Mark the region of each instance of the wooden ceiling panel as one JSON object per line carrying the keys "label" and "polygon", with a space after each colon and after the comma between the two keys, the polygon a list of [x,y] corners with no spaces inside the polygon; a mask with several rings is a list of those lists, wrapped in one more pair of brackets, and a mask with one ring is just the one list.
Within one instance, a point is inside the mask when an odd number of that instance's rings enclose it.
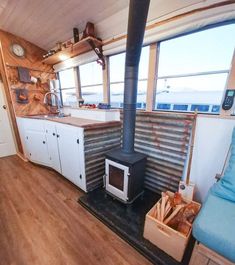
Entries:
{"label": "wooden ceiling panel", "polygon": [[[85,27],[85,23],[89,21],[95,23],[97,35],[103,39],[109,39],[121,34],[126,33],[128,17],[128,8],[129,0],[53,0],[0,0],[0,29],[4,30],[19,36],[47,50],[55,46],[56,42],[61,41],[66,41],[72,37],[72,27],[78,27],[81,33]],[[185,1],[179,0],[151,0],[150,4],[150,8],[148,16],[148,23],[157,19],[161,19],[166,16],[169,17],[176,12],[181,13],[185,10],[192,9],[197,5],[206,5],[213,2],[218,2],[222,0],[189,0]]]}
{"label": "wooden ceiling panel", "polygon": [[87,21],[90,21],[94,23],[98,23],[105,18],[111,16],[120,10],[128,6],[128,0],[86,0],[88,1],[80,0],[39,0],[35,1],[29,0],[13,0],[9,1],[3,0],[4,5],[0,4],[0,10],[1,14],[0,23],[0,28],[4,30],[24,38],[45,49],[48,49],[54,46],[57,41],[64,41],[72,37],[72,28],[76,26],[81,32],[84,28]]}

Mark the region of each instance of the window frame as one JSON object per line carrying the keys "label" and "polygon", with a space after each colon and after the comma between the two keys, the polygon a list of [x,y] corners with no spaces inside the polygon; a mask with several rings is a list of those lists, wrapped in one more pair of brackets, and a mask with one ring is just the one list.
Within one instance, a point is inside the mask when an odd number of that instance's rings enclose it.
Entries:
{"label": "window frame", "polygon": [[[156,102],[156,95],[158,91],[157,82],[158,79],[161,79],[167,77],[158,76],[158,72],[160,48],[160,44],[165,41],[175,39],[195,33],[214,28],[224,26],[224,25],[235,24],[235,19],[231,19],[229,20],[204,26],[198,29],[193,30],[186,32],[167,38],[161,40],[161,41],[148,44],[141,46],[143,47],[150,46],[149,52],[148,56],[149,56],[148,74],[147,78],[138,79],[138,81],[147,81],[147,91],[146,98],[145,107],[139,110],[146,111],[164,111],[169,112],[184,113],[191,113],[194,111],[183,111],[173,110],[175,111],[167,110],[159,110],[155,108]],[[57,77],[59,81],[60,87],[61,104],[66,107],[71,105],[64,105],[62,94],[62,90],[73,89],[75,88],[77,93],[76,92],[77,103],[78,101],[78,92],[79,88],[82,96],[82,88],[84,87],[103,86],[103,102],[106,98],[106,103],[111,104],[111,84],[124,84],[124,82],[118,81],[110,82],[110,57],[127,52],[125,51],[122,52],[117,52],[109,55],[105,57],[106,61],[106,65],[105,70],[102,71],[102,83],[84,86],[81,86],[81,78],[76,76],[74,77],[79,79],[75,83],[75,87],[67,88],[61,88],[61,84],[60,79],[59,72],[70,69],[69,68],[57,72]],[[151,60],[151,51],[150,53],[151,46],[156,45],[156,54],[155,58]],[[211,112],[203,113],[201,114],[220,115],[221,113],[221,109],[223,98],[220,104],[219,112],[215,113]],[[82,65],[96,61],[93,60],[73,67],[71,69],[78,68]],[[223,72],[228,74],[227,82],[231,71],[231,68]],[[150,73],[150,64],[152,64],[153,71],[154,72]],[[192,73],[188,74],[182,75],[182,77],[188,76],[192,76]],[[110,107],[113,109],[118,109],[123,108],[120,106],[119,108],[115,107]],[[208,74],[214,73],[217,71],[209,71]],[[226,83],[223,92],[224,93],[226,89]],[[171,108],[174,109],[174,104],[172,104]],[[154,83],[156,83],[155,87],[152,87]],[[213,105],[209,108],[212,109]],[[76,87],[80,85],[80,88]],[[150,103],[151,100],[154,103]],[[190,107],[188,105],[188,110]],[[151,84],[151,87],[148,85]],[[179,104],[182,105],[183,103]]]}
{"label": "window frame", "polygon": [[[227,79],[224,85],[223,94],[224,94],[227,88],[228,87],[226,87],[232,66],[231,64],[230,69],[226,70],[226,69],[216,71],[211,71],[185,74],[162,76],[159,77],[158,72],[159,68],[159,64],[160,46],[162,42],[171,40],[179,38],[185,36],[211,29],[228,25],[235,24],[235,19],[231,19],[226,21],[215,23],[201,27],[201,28],[178,34],[169,38],[163,39],[155,44],[157,45],[157,55],[155,59],[156,59],[158,66],[156,70],[154,78],[156,79],[155,93],[155,97],[152,102],[154,102],[152,111],[166,112],[181,113],[183,114],[187,113],[189,114],[195,112],[190,110],[185,111],[181,111],[173,110],[175,104],[179,104],[177,103],[171,104],[170,110],[166,110],[158,109],[156,107],[157,102],[156,101],[157,90],[158,90],[157,84],[157,80],[160,79],[166,79],[166,77],[170,78],[177,77],[175,78],[182,77],[186,77],[203,75],[210,74],[216,74],[227,73]],[[221,113],[222,108],[221,108],[223,101],[223,96],[219,105],[219,111],[215,113],[213,113],[212,109],[217,104],[196,104],[180,103],[182,106],[182,104],[189,105],[187,109],[191,109],[191,105],[212,105],[208,108],[212,111],[204,112],[200,112],[200,114],[215,115],[220,115]],[[231,59],[232,61],[233,59],[233,55]],[[234,48],[234,52],[235,54],[235,50]],[[165,104],[167,103],[163,103],[161,104]]]}

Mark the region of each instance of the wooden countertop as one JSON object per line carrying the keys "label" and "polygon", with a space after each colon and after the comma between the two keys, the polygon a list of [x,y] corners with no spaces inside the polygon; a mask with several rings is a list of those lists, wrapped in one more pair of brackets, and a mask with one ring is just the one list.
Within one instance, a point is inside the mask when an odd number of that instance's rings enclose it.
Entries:
{"label": "wooden countertop", "polygon": [[93,120],[89,119],[85,119],[68,116],[59,118],[55,116],[45,115],[28,115],[24,116],[19,116],[17,117],[25,118],[36,119],[52,121],[54,122],[61,123],[78,127],[81,127],[87,129],[93,129],[103,127],[110,127],[119,125],[122,123],[119,121],[108,121],[108,122]]}

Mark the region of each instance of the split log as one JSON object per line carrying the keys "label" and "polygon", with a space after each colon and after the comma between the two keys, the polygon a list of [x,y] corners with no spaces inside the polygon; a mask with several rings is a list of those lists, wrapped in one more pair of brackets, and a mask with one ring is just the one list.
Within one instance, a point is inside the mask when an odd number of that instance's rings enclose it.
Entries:
{"label": "split log", "polygon": [[160,221],[163,222],[165,210],[166,198],[166,194],[164,193],[162,193],[161,208],[161,210]]}
{"label": "split log", "polygon": [[157,206],[157,218],[160,222],[161,212],[160,208],[161,209],[160,207],[160,203],[158,203]]}
{"label": "split log", "polygon": [[179,211],[186,205],[182,204],[181,205],[177,205],[173,212],[172,213],[164,222],[164,224],[168,224],[168,223],[172,218],[176,216]]}

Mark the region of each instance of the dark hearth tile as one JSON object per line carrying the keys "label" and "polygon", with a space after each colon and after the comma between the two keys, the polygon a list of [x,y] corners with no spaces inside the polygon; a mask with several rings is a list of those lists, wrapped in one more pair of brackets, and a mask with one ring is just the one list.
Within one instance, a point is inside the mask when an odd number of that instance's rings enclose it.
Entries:
{"label": "dark hearth tile", "polygon": [[163,265],[187,265],[189,261],[192,252],[194,239],[191,240],[185,254],[183,261],[180,263],[178,262],[148,241],[143,238],[143,232],[145,217],[146,214],[158,200],[160,196],[146,189],[144,195],[136,200],[130,205],[126,205],[114,199],[109,195],[106,194],[104,189],[98,189],[84,195],[79,199],[79,203],[126,241],[140,252],[154,264]]}

